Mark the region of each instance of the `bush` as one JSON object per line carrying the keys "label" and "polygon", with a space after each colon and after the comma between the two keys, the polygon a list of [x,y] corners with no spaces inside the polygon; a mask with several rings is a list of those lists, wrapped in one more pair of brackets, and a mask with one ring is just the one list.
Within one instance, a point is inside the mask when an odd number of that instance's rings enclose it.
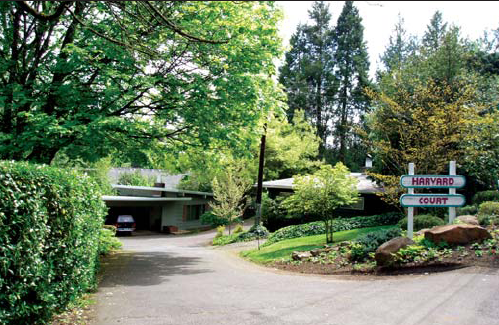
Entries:
{"label": "bush", "polygon": [[498,225],[499,225],[499,216],[495,215],[478,215],[478,221],[481,226]]}
{"label": "bush", "polygon": [[[416,215],[418,216],[414,216],[413,223],[413,229],[414,231],[418,231],[422,229],[429,228],[436,226],[444,225],[445,224],[444,220],[441,219],[437,217],[430,215]],[[406,217],[401,220],[400,220],[398,224],[403,230],[407,230],[407,228],[408,218]]]}
{"label": "bush", "polygon": [[489,201],[488,202],[484,202],[479,205],[478,214],[479,215],[499,216],[499,202],[495,202]]}
{"label": "bush", "polygon": [[499,201],[499,191],[493,190],[488,190],[490,191],[485,191],[477,192],[474,196],[472,200],[473,204],[476,206],[478,206],[484,202],[489,201]]}
{"label": "bush", "polygon": [[[403,216],[402,214],[395,212],[391,212],[383,214],[371,216],[365,216],[349,218],[340,218],[333,220],[333,232],[349,230],[360,228],[374,227],[379,226],[396,224]],[[326,233],[325,226],[323,220],[310,223],[285,227],[278,230],[269,236],[268,240],[264,244],[263,246],[267,246],[280,241],[287,239],[316,235]]]}
{"label": "bush", "polygon": [[139,186],[153,186],[155,182],[155,177],[153,176],[148,177],[141,174],[140,171],[136,171],[132,173],[124,173],[120,174],[118,181],[118,184],[124,185]]}
{"label": "bush", "polygon": [[478,210],[477,206],[473,205],[467,205],[469,206],[459,207],[461,208],[456,208],[456,214],[457,216],[468,215],[473,215],[477,214]]}
{"label": "bush", "polygon": [[215,215],[212,212],[208,211],[206,212],[200,216],[200,222],[204,225],[209,225],[213,227],[224,226],[228,224],[228,223],[227,219],[221,218]]}
{"label": "bush", "polygon": [[375,252],[377,248],[386,242],[394,238],[401,236],[401,229],[397,227],[395,228],[385,229],[368,233],[364,235],[357,238],[353,244],[351,248],[351,259],[354,260],[359,261],[363,260],[368,257],[369,252]]}
{"label": "bush", "polygon": [[225,228],[226,227],[222,225],[217,227],[217,232],[215,236],[215,238],[219,238],[223,236],[224,234]]}
{"label": "bush", "polygon": [[101,255],[105,255],[109,254],[112,250],[117,250],[121,248],[122,247],[122,243],[115,237],[116,231],[116,229],[113,225],[114,230],[109,228],[110,227],[104,227],[100,230],[99,239],[99,254]]}
{"label": "bush", "polygon": [[266,238],[269,233],[267,229],[263,226],[260,225],[258,226],[255,225],[250,228],[250,230],[246,232],[234,233],[230,235],[224,236],[216,236],[213,241],[213,245],[219,245],[217,246],[225,245],[237,242],[241,242],[254,240],[258,238]]}
{"label": "bush", "polygon": [[99,237],[106,212],[106,208],[97,185],[88,176],[44,166],[31,165],[26,163],[0,162],[0,242],[0,324],[29,324],[46,322],[56,311],[61,310],[81,296],[84,292],[96,286],[96,272],[98,265]]}
{"label": "bush", "polygon": [[243,226],[239,224],[237,225],[236,226],[233,231],[233,234],[237,234],[243,232]]}

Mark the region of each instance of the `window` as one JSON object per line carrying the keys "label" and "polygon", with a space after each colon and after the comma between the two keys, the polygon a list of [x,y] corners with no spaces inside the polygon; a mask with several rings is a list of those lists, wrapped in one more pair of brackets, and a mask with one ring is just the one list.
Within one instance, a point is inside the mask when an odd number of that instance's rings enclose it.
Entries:
{"label": "window", "polygon": [[205,206],[206,205],[203,204],[199,205],[184,205],[183,218],[184,221],[192,221],[199,220],[201,215],[206,211]]}

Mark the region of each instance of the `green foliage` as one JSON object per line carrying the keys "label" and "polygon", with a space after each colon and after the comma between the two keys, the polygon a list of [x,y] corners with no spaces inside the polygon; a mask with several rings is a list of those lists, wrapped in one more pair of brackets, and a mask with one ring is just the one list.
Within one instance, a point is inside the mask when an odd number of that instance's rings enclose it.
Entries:
{"label": "green foliage", "polygon": [[217,216],[210,211],[206,212],[200,216],[200,222],[204,225],[209,225],[213,227],[223,226],[227,225],[227,220],[223,218],[221,218]]}
{"label": "green foliage", "polygon": [[0,6],[0,52],[5,54],[0,62],[0,75],[5,79],[0,86],[0,121],[0,158],[49,163],[60,150],[72,158],[81,157],[92,162],[110,153],[142,163],[148,160],[148,147],[170,153],[182,150],[191,145],[209,148],[215,140],[220,140],[230,147],[247,149],[247,136],[253,137],[259,120],[275,107],[274,100],[280,92],[271,77],[275,72],[274,60],[282,53],[277,24],[283,15],[274,2],[183,2],[171,1],[149,2],[132,1],[122,2],[55,2],[2,2]]}
{"label": "green foliage", "polygon": [[495,225],[499,224],[499,202],[493,201],[485,201],[487,202],[483,202],[479,205],[478,214],[478,220],[479,224],[485,226],[493,224]]}
{"label": "green foliage", "polygon": [[401,229],[397,227],[395,228],[386,229],[368,233],[364,235],[357,238],[351,247],[351,259],[357,261],[361,261],[368,257],[370,252],[375,252],[377,248],[386,242],[394,238],[401,236]]}
{"label": "green foliage", "polygon": [[95,287],[100,245],[99,238],[106,210],[99,188],[89,177],[75,172],[24,163],[0,162],[0,247],[0,324],[29,324],[47,321],[55,311],[61,310],[82,295],[86,291]]}
{"label": "green foliage", "polygon": [[284,207],[291,213],[309,214],[318,216],[324,221],[326,229],[326,237],[328,242],[333,242],[332,234],[331,221],[336,217],[335,213],[338,208],[342,206],[346,206],[356,202],[358,197],[357,184],[357,179],[351,177],[348,168],[340,162],[333,167],[329,165],[323,165],[318,171],[311,175],[305,176],[296,176],[294,179],[294,193],[283,201]]}
{"label": "green foliage", "polygon": [[141,174],[139,170],[131,173],[124,173],[120,174],[118,181],[118,184],[122,185],[139,186],[153,186],[155,181],[155,177],[154,176],[150,176],[148,177]]}
{"label": "green foliage", "polygon": [[473,205],[467,205],[469,206],[460,207],[456,208],[456,214],[457,216],[466,215],[473,215],[477,214],[478,210],[477,206]]}
{"label": "green foliage", "polygon": [[235,233],[224,236],[216,236],[213,241],[213,245],[217,246],[221,246],[234,243],[254,240],[258,238],[262,239],[267,237],[269,233],[267,229],[260,225],[258,226],[254,225],[248,231],[244,232],[244,231],[238,233],[234,232]]}
{"label": "green foliage", "polygon": [[104,227],[100,230],[99,239],[99,254],[102,255],[106,255],[110,253],[111,251],[120,249],[123,245],[115,236],[116,234],[116,229],[110,229],[106,227]]}
{"label": "green foliage", "polygon": [[477,206],[479,206],[484,202],[488,201],[492,201],[499,202],[499,191],[493,190],[489,190],[491,191],[485,191],[477,192],[474,196],[472,200],[473,204]]}
{"label": "green foliage", "polygon": [[237,225],[236,226],[233,231],[233,234],[238,234],[242,232],[243,232],[243,226],[239,224]]}
{"label": "green foliage", "polygon": [[223,236],[224,236],[225,226],[221,225],[219,226],[218,226],[216,230],[217,230],[217,232],[215,236],[215,238],[219,238]]}
{"label": "green foliage", "polygon": [[[413,217],[413,229],[414,231],[418,231],[422,229],[429,228],[436,226],[444,225],[446,223],[442,219],[432,215],[418,215]],[[403,230],[407,230],[407,224],[408,220],[406,216],[404,219],[400,220],[398,224]]]}
{"label": "green foliage", "polygon": [[[354,229],[396,224],[404,216],[399,213],[392,212],[383,214],[371,216],[367,216],[348,218],[340,218],[332,221],[332,228],[334,232]],[[326,232],[325,226],[323,222],[314,222],[300,225],[295,225],[282,228],[270,235],[264,245],[265,246],[287,239],[321,234],[325,234]]]}

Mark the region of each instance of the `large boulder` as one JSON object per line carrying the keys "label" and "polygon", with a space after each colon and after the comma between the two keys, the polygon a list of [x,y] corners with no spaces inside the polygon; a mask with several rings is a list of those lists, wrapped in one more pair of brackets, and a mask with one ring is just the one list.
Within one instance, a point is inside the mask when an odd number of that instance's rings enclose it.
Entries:
{"label": "large boulder", "polygon": [[466,224],[473,225],[477,225],[478,227],[479,223],[477,217],[472,215],[464,215],[457,217],[457,221],[458,219],[461,223]]}
{"label": "large boulder", "polygon": [[457,225],[452,225],[438,226],[431,229],[425,233],[425,238],[435,243],[445,242],[452,245],[465,245],[474,242],[479,242],[493,237],[490,234],[486,229],[479,226],[474,225],[462,224]]}
{"label": "large boulder", "polygon": [[406,237],[396,237],[384,243],[376,250],[375,257],[376,262],[378,266],[385,266],[390,265],[394,258],[392,254],[398,252],[402,248],[416,243],[414,241]]}

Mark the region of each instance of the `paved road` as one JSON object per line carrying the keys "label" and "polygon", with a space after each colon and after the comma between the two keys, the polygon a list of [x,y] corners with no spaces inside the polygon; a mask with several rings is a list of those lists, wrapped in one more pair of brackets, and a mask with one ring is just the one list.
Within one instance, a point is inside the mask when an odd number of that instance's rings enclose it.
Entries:
{"label": "paved road", "polygon": [[123,238],[125,253],[119,254],[109,261],[97,297],[95,324],[201,324],[206,325],[241,324],[295,324],[382,325],[387,324],[400,325],[419,324],[486,325],[499,324],[499,270],[469,268],[443,273],[426,275],[352,279],[340,276],[312,276],[293,274],[260,267],[235,257],[232,251],[203,246],[212,237],[212,233],[185,237],[153,236]]}

